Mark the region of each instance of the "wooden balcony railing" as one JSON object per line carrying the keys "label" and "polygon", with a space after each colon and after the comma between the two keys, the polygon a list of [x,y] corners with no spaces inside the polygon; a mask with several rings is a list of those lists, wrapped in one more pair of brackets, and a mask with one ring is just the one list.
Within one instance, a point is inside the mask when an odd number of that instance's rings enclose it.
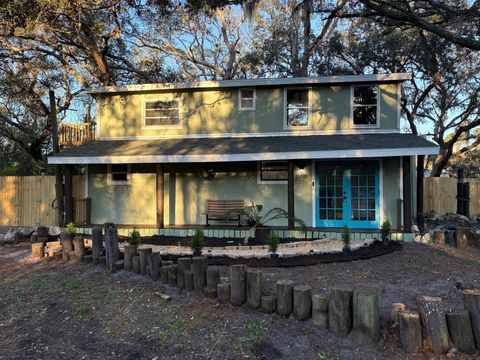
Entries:
{"label": "wooden balcony railing", "polygon": [[95,123],[68,123],[66,124],[60,124],[60,146],[64,148],[69,147],[77,146],[88,143],[95,140]]}

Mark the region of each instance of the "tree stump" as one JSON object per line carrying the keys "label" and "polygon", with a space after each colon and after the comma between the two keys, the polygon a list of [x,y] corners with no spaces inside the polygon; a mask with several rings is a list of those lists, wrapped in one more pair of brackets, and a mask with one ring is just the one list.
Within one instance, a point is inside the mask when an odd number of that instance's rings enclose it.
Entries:
{"label": "tree stump", "polygon": [[293,292],[294,282],[289,280],[280,280],[276,282],[277,294],[277,307],[276,311],[278,315],[286,317],[290,316],[293,310]]}
{"label": "tree stump", "polygon": [[399,338],[400,334],[399,333],[399,314],[400,312],[405,310],[406,308],[404,304],[402,303],[393,303],[390,310],[388,317],[386,327],[387,332],[388,330],[388,335],[393,337],[395,340]]}
{"label": "tree stump", "polygon": [[203,292],[204,288],[206,285],[206,277],[207,261],[206,257],[201,256],[199,257],[193,257],[192,259],[192,263],[191,267],[194,275],[194,288],[196,292]]}
{"label": "tree stump", "polygon": [[420,296],[416,298],[423,325],[425,329],[426,339],[428,347],[435,353],[440,354],[446,353],[449,349],[448,329],[447,328],[445,313],[441,309],[441,298],[428,296]]}
{"label": "tree stump", "polygon": [[462,292],[465,309],[468,311],[474,336],[475,342],[477,349],[480,349],[480,289],[470,289],[468,290],[463,290]]}
{"label": "tree stump", "polygon": [[191,258],[189,257],[185,257],[183,258],[179,258],[178,261],[178,271],[177,286],[180,290],[185,288],[184,278],[185,280],[184,275],[185,271],[187,271],[191,269]]}
{"label": "tree stump", "polygon": [[475,342],[471,325],[469,314],[467,310],[459,310],[459,311],[446,312],[446,317],[448,329],[451,338],[453,342],[461,352],[471,355],[476,352],[475,346]]}
{"label": "tree stump", "polygon": [[456,247],[460,249],[464,249],[468,244],[468,239],[467,234],[469,230],[465,227],[457,227],[455,231],[455,243]]}
{"label": "tree stump", "polygon": [[319,295],[312,295],[312,317],[313,323],[317,326],[322,329],[328,329],[328,299],[323,297]]}
{"label": "tree stump", "polygon": [[354,291],[353,300],[353,323],[352,332],[353,340],[359,345],[364,345],[369,344],[376,345],[380,337],[380,307],[378,294],[369,289],[358,289]]}
{"label": "tree stump", "polygon": [[194,275],[192,270],[189,270],[184,272],[184,278],[185,290],[190,291],[194,291]]}
{"label": "tree stump", "polygon": [[304,285],[298,285],[293,287],[293,293],[294,315],[296,320],[301,321],[305,321],[311,317],[312,309],[312,302],[311,287]]}
{"label": "tree stump", "polygon": [[248,306],[254,309],[259,308],[261,304],[262,288],[261,277],[262,279],[262,272],[258,269],[250,268],[246,268],[246,282],[247,304]]}
{"label": "tree stump", "polygon": [[444,245],[446,241],[445,238],[446,238],[445,233],[445,231],[441,230],[437,230],[435,231],[434,232],[434,239],[435,243]]}
{"label": "tree stump", "polygon": [[152,248],[141,248],[138,250],[140,257],[140,261],[141,275],[148,275],[147,271],[148,265],[148,254],[151,254],[152,252]]}
{"label": "tree stump", "polygon": [[168,271],[169,284],[176,287],[177,285],[178,269],[178,265],[173,264],[175,265],[170,265]]}
{"label": "tree stump", "polygon": [[83,236],[75,236],[74,241],[74,248],[77,262],[78,261],[83,261],[84,259],[85,253],[85,247],[84,240]]}
{"label": "tree stump", "polygon": [[44,256],[44,246],[43,242],[36,242],[38,243],[33,243],[31,244],[32,256],[34,258],[43,258]]}
{"label": "tree stump", "polygon": [[140,257],[141,256],[137,255],[133,257],[132,258],[132,270],[134,273],[139,274],[141,273]]}
{"label": "tree stump", "polygon": [[216,292],[217,290],[217,286],[220,282],[220,271],[218,267],[210,266],[208,266],[206,272],[206,289],[210,292],[206,294],[208,294],[210,298],[211,297],[215,298],[217,296]]}
{"label": "tree stump", "polygon": [[404,310],[399,312],[399,327],[400,341],[404,350],[409,353],[419,352],[422,348],[422,327],[420,319],[420,315],[417,311],[411,310]]}
{"label": "tree stump", "polygon": [[151,254],[151,263],[152,261],[151,268],[151,280],[155,282],[159,280],[159,272],[161,260],[160,253],[158,252],[156,252]]}
{"label": "tree stump", "polygon": [[137,246],[135,245],[125,244],[124,247],[124,270],[129,271],[133,270],[132,269],[132,257],[136,255],[137,251]]}
{"label": "tree stump", "polygon": [[230,300],[231,303],[236,306],[241,306],[245,302],[246,298],[246,276],[245,274],[246,270],[246,266],[241,264],[237,264],[239,265],[234,265],[230,266],[231,291]]}
{"label": "tree stump", "polygon": [[277,301],[275,296],[267,295],[265,295],[261,297],[261,312],[268,314],[273,314],[276,310],[277,305]]}
{"label": "tree stump", "polygon": [[99,260],[102,250],[103,245],[102,240],[102,228],[96,227],[92,229],[92,260],[93,264],[99,264]]}
{"label": "tree stump", "polygon": [[160,269],[160,282],[163,284],[169,284],[169,266],[171,265],[165,265],[167,266],[162,266]]}
{"label": "tree stump", "polygon": [[69,260],[69,255],[68,257],[69,252],[74,250],[73,245],[72,234],[68,233],[64,231],[64,232],[61,233],[60,238],[61,243],[62,247],[62,254],[64,262]]}
{"label": "tree stump", "polygon": [[219,303],[227,303],[230,299],[231,287],[230,283],[229,283],[223,282],[225,283],[219,283],[217,286],[217,299]]}
{"label": "tree stump", "polygon": [[329,306],[328,310],[329,330],[333,333],[339,336],[344,336],[348,335],[352,327],[352,320],[353,290],[344,288],[331,288],[329,294]]}

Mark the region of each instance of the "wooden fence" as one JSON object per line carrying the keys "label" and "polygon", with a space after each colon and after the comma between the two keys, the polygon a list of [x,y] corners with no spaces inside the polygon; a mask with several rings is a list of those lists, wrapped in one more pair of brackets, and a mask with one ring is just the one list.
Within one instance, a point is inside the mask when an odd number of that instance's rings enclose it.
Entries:
{"label": "wooden fence", "polygon": [[[456,213],[457,209],[457,178],[448,178],[424,178],[424,208],[425,212],[433,210],[439,214],[452,213]],[[470,182],[470,214],[480,214],[480,179],[466,179],[466,182]]]}
{"label": "wooden fence", "polygon": [[[42,225],[49,226],[57,224],[57,204],[55,200],[55,176],[21,176],[17,177],[9,176],[7,177],[0,177],[0,226],[37,226]],[[76,200],[74,204],[79,203],[79,200],[85,198],[85,178],[83,175],[73,176],[73,196]],[[75,212],[76,216],[76,221],[85,215],[86,210],[82,208]],[[84,206],[83,203],[79,206]]]}

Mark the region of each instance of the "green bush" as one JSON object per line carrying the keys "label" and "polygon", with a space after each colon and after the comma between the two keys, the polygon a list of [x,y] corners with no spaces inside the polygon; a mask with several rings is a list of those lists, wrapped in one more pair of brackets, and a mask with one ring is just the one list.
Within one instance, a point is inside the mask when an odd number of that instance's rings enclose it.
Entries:
{"label": "green bush", "polygon": [[133,230],[129,239],[128,238],[128,242],[130,245],[137,246],[140,244],[140,236],[141,238],[139,231],[135,230]]}
{"label": "green bush", "polygon": [[74,223],[73,222],[69,222],[71,223],[67,224],[66,229],[66,233],[74,235],[76,232],[76,228]]}
{"label": "green bush", "polygon": [[384,222],[383,221],[381,228],[381,234],[382,240],[385,240],[390,237],[391,231],[391,224],[388,220]]}
{"label": "green bush", "polygon": [[350,248],[351,238],[351,234],[349,228],[347,224],[345,224],[343,228],[341,238],[342,238],[343,246],[344,249],[348,249]]}
{"label": "green bush", "polygon": [[203,230],[199,229],[197,229],[192,239],[191,248],[193,252],[201,252],[204,246],[204,234]]}
{"label": "green bush", "polygon": [[277,234],[272,232],[270,232],[267,239],[267,243],[269,248],[269,252],[273,254],[275,254],[278,248],[279,243],[279,239]]}

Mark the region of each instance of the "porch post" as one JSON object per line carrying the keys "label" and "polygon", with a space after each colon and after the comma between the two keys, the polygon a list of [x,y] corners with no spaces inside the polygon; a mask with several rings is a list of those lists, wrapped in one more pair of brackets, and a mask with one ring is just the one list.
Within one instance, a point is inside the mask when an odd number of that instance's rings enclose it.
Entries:
{"label": "porch post", "polygon": [[412,224],[412,194],[411,171],[411,158],[408,156],[404,156],[402,160],[403,160],[403,206],[404,222],[403,220],[404,228],[404,232],[410,232]]}
{"label": "porch post", "polygon": [[294,223],[293,217],[295,216],[294,205],[294,164],[293,160],[289,160],[288,163],[288,186],[287,184],[288,190],[288,212],[289,216],[288,223],[288,229],[293,231],[295,222]]}
{"label": "porch post", "polygon": [[424,192],[424,155],[418,155],[417,158],[417,192],[416,196],[417,212],[416,219],[417,217],[417,224],[423,228],[424,224],[424,206],[423,202]]}
{"label": "porch post", "polygon": [[157,164],[156,167],[156,222],[158,228],[164,228],[164,169],[163,164]]}
{"label": "porch post", "polygon": [[72,165],[66,165],[65,168],[65,224],[67,224],[74,221],[73,220],[73,184],[72,180],[73,170]]}

